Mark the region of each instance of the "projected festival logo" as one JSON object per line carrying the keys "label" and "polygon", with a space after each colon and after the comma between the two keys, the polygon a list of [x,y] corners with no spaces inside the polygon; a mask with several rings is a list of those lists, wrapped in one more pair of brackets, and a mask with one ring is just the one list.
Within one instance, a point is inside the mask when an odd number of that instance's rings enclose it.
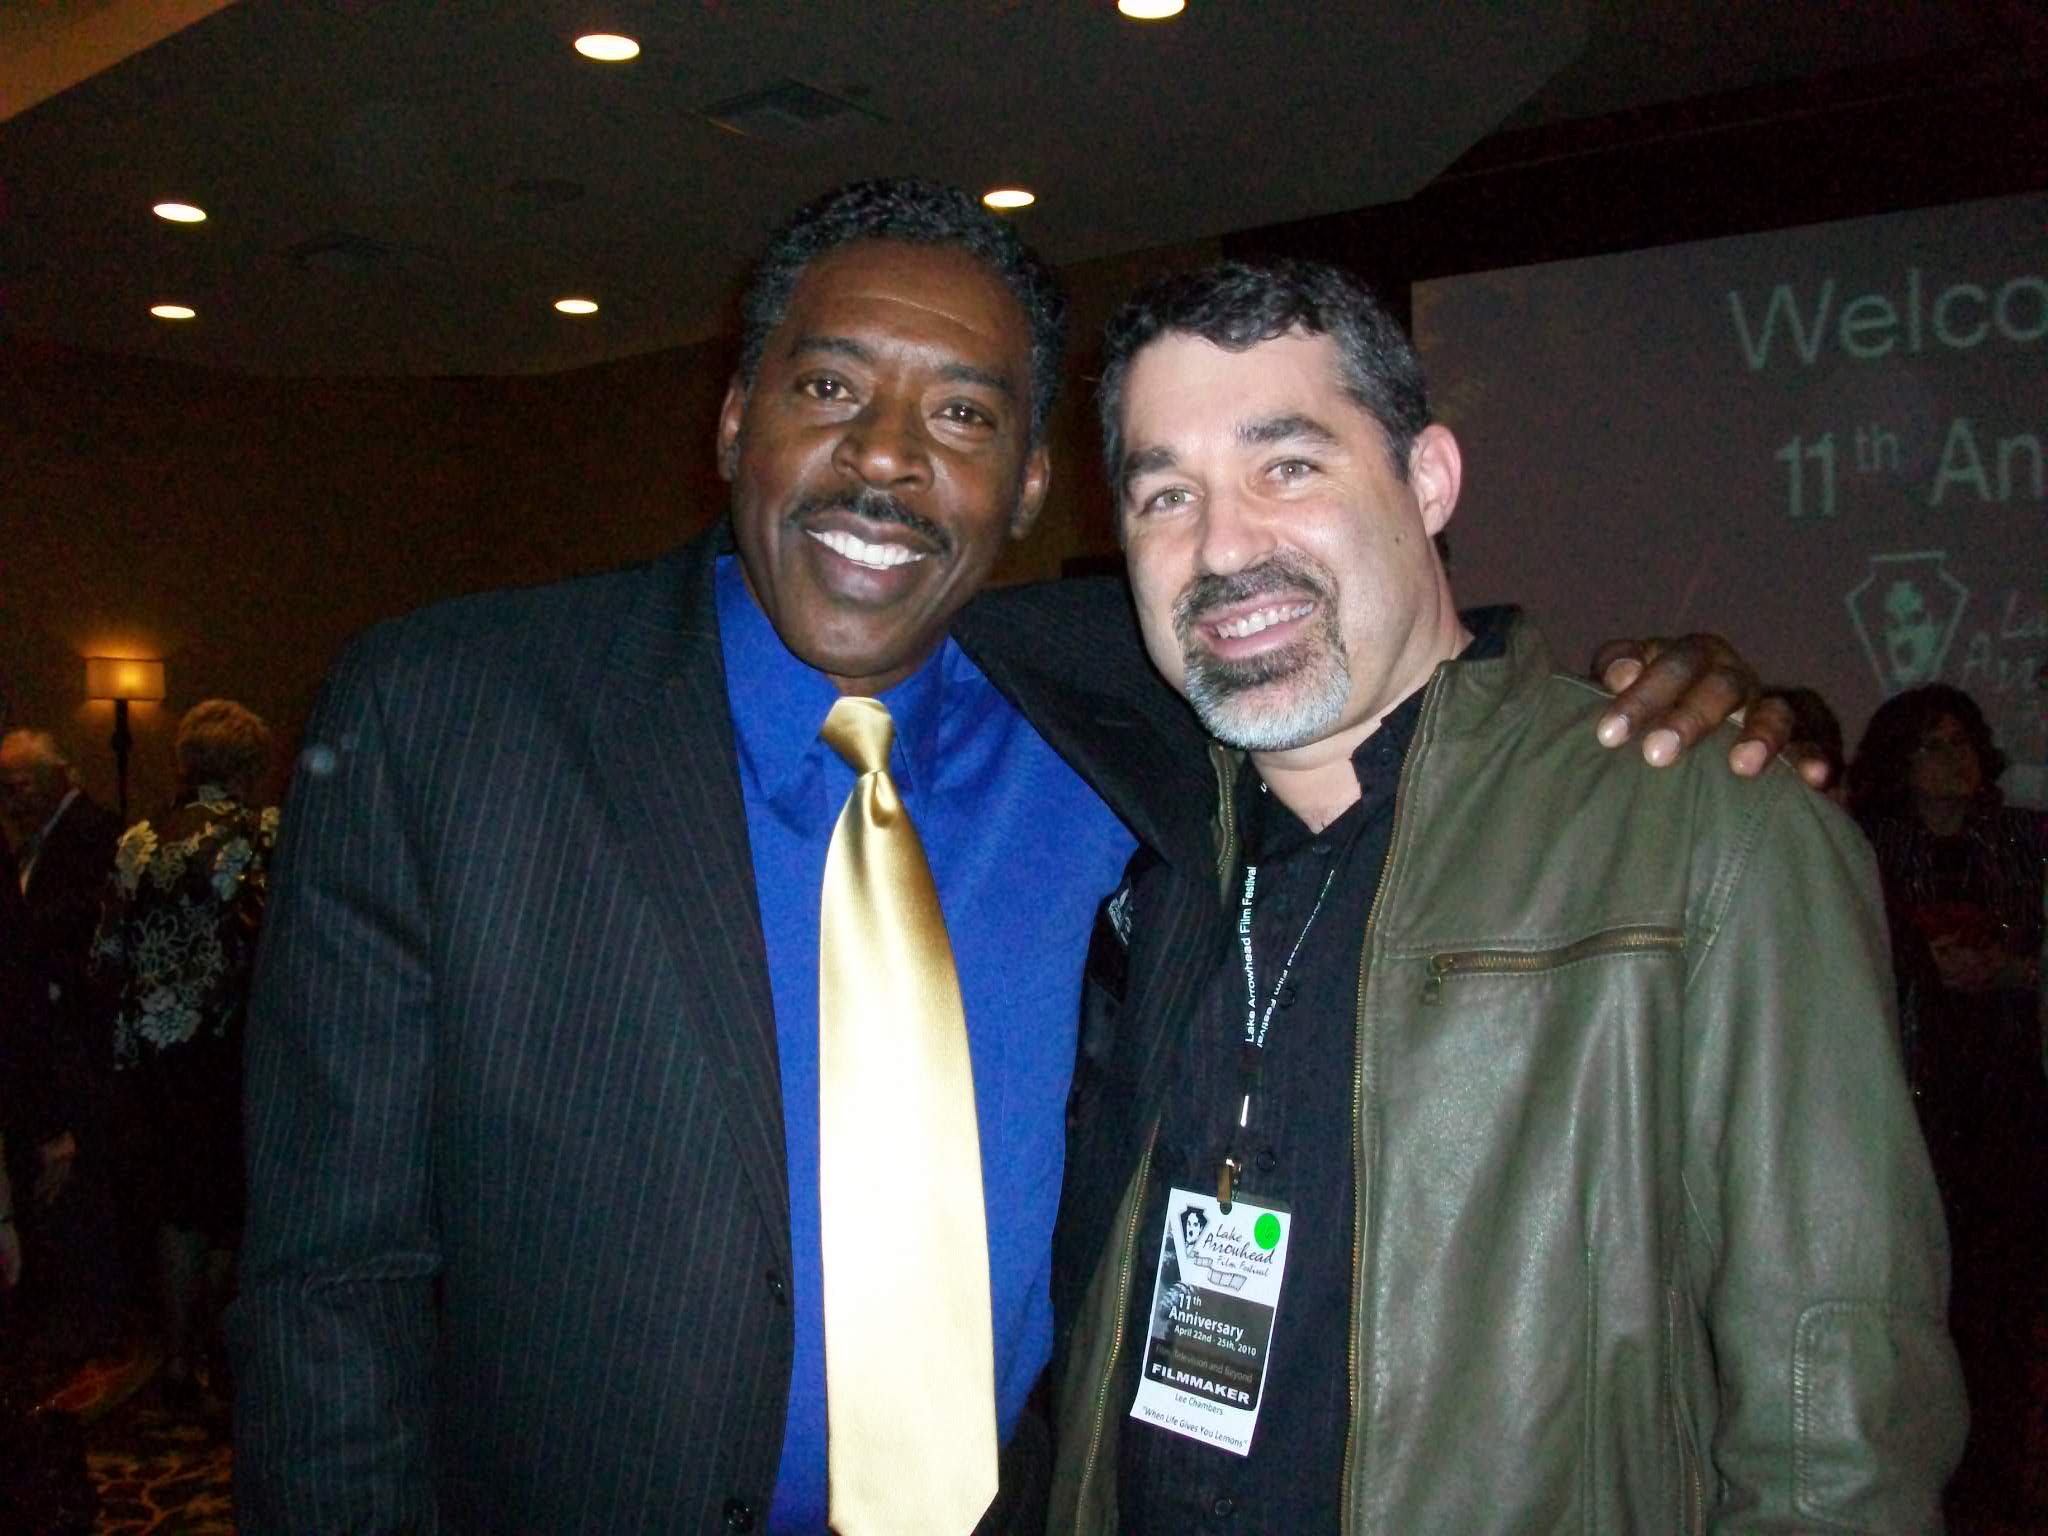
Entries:
{"label": "projected festival logo", "polygon": [[1969,589],[1946,570],[1944,550],[1873,556],[1865,578],[1844,599],[1866,654],[1886,695],[1937,680],[1969,597]]}

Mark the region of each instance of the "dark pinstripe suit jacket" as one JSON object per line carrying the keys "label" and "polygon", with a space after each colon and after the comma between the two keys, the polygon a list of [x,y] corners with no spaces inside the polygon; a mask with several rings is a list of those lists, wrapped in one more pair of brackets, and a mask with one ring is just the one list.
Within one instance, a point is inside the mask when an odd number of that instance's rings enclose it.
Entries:
{"label": "dark pinstripe suit jacket", "polygon": [[[779,1454],[791,1351],[787,1198],[775,1030],[710,589],[724,529],[647,568],[449,603],[372,631],[337,664],[306,737],[279,850],[248,1038],[252,1202],[234,1334],[238,1365],[238,1503],[246,1531],[696,1531],[763,1527]],[[961,615],[954,633],[988,674],[1146,839],[1165,839],[1174,807],[1203,802],[1171,765],[1200,762],[1192,720],[1143,665],[1125,601],[1106,584],[1073,583],[988,594]]]}

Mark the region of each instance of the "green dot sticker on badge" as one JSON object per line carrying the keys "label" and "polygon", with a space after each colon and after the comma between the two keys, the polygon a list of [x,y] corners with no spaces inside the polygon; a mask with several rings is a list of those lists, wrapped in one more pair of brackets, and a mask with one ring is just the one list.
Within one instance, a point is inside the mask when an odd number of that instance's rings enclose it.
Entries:
{"label": "green dot sticker on badge", "polygon": [[1260,1248],[1269,1252],[1275,1248],[1281,1238],[1281,1224],[1279,1218],[1270,1211],[1260,1215],[1254,1225],[1254,1237]]}

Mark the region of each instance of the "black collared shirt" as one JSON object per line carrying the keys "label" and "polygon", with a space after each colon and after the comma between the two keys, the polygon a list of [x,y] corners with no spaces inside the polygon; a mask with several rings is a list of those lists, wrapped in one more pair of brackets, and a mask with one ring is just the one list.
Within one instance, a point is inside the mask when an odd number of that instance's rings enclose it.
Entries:
{"label": "black collared shirt", "polygon": [[[1126,1417],[1118,1442],[1120,1529],[1126,1532],[1336,1531],[1350,1406],[1348,1352],[1353,1256],[1355,1041],[1362,938],[1388,853],[1400,771],[1421,714],[1421,689],[1393,709],[1352,755],[1361,799],[1327,827],[1313,833],[1248,770],[1238,781],[1240,864],[1233,890],[1242,890],[1245,864],[1259,866],[1251,926],[1261,1013],[1299,938],[1291,973],[1276,995],[1246,1128],[1235,1125],[1245,1084],[1243,1041],[1247,1003],[1242,953],[1235,945],[1217,957],[1202,1014],[1174,1065],[1140,1226],[1127,1336],[1144,1340],[1153,1293],[1149,1264],[1155,1262],[1171,1186],[1216,1193],[1219,1164],[1227,1154],[1242,1164],[1235,1191],[1248,1201],[1281,1201],[1291,1213],[1288,1259],[1252,1450],[1245,1458]],[[1466,615],[1477,636],[1463,655],[1473,659],[1502,653],[1505,631],[1492,612]],[[1302,930],[1333,867],[1335,876],[1304,938]]]}

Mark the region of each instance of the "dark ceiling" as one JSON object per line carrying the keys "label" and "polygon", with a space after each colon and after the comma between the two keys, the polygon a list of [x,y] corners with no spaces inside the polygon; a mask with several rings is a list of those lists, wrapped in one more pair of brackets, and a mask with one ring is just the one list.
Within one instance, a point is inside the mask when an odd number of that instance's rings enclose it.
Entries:
{"label": "dark ceiling", "polygon": [[[1365,5],[1194,0],[1176,21],[1136,25],[1103,0],[928,0],[836,5],[790,0],[240,0],[0,122],[0,327],[28,337],[269,374],[495,374],[555,371],[718,334],[733,285],[767,229],[805,197],[854,175],[915,172],[975,188],[1020,181],[1041,195],[1017,220],[1050,258],[1065,264],[1399,200],[1414,193],[1490,134],[1840,71],[2010,45],[2020,9],[1929,0],[1467,0]],[[592,29],[632,34],[644,52],[622,66],[584,61],[569,42]],[[205,224],[174,227],[148,211],[168,197],[206,206]],[[550,307],[570,292],[598,299],[598,315],[570,320]],[[170,325],[146,313],[160,299],[192,304],[198,319]]]}

